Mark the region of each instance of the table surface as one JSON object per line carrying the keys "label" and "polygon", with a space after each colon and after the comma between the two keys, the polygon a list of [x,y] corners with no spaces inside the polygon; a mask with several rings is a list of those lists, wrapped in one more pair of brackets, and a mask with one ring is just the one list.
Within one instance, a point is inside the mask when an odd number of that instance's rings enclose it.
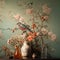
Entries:
{"label": "table surface", "polygon": [[[0,57],[0,60],[41,60],[40,58],[35,58],[35,59],[32,59],[32,58],[25,58],[25,59],[14,59],[14,58],[9,58],[9,57]],[[53,59],[53,60],[58,60],[56,58],[47,58],[47,59],[45,59],[45,60],[52,60]],[[44,60],[44,59],[43,59]],[[60,60],[60,59],[59,60]]]}
{"label": "table surface", "polygon": [[41,60],[39,59],[29,59],[31,58],[27,59],[8,59],[0,58],[0,60]]}

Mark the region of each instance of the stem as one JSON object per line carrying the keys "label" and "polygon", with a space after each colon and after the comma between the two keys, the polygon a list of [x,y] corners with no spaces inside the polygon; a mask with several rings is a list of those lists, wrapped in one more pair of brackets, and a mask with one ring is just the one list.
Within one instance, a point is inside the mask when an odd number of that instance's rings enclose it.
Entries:
{"label": "stem", "polygon": [[44,53],[43,55],[44,52],[44,49],[43,44],[44,44],[42,36],[41,37],[41,59],[45,58],[44,57]]}
{"label": "stem", "polygon": [[[41,39],[41,59],[44,59],[45,57],[45,49],[44,44],[45,44],[43,39],[43,35],[40,31],[41,35],[40,37]],[[41,22],[41,26],[40,30],[41,32],[41,28],[43,27],[43,22]]]}

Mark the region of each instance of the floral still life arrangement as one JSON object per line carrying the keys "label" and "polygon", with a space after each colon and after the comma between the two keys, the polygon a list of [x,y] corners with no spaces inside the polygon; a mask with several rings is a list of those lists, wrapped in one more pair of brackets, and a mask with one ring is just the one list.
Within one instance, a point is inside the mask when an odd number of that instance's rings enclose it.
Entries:
{"label": "floral still life arrangement", "polygon": [[[12,33],[16,33],[14,32],[19,29],[20,30],[22,31],[22,34],[19,35],[19,34],[14,35],[10,37],[7,41],[7,45],[8,44],[14,47],[16,52],[14,52],[10,55],[13,55],[13,57],[18,58],[24,58],[28,57],[32,58],[30,57],[34,58],[38,57],[42,59],[47,59],[48,58],[48,54],[51,52],[48,50],[53,50],[53,48],[50,49],[50,46],[48,44],[49,44],[48,40],[55,41],[56,41],[56,35],[51,31],[50,30],[49,26],[47,25],[49,25],[48,21],[51,10],[51,8],[49,8],[47,4],[44,4],[42,7],[41,12],[40,10],[36,11],[34,9],[32,5],[34,4],[32,3],[31,3],[27,6],[26,10],[26,14],[32,17],[29,19],[30,20],[28,21],[33,23],[29,25],[26,23],[24,18],[19,15],[21,14],[17,14],[12,17],[19,22],[16,23],[16,26],[12,29]],[[3,49],[6,53],[6,48],[9,52],[11,50],[7,49],[9,48],[3,47]],[[14,54],[17,53],[16,55]],[[9,53],[8,55],[10,56]],[[47,43],[46,42],[47,40]]]}

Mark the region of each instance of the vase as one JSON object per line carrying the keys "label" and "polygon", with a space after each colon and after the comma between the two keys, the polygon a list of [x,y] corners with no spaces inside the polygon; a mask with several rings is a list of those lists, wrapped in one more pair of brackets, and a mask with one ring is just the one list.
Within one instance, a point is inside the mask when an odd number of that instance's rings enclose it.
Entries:
{"label": "vase", "polygon": [[21,48],[21,51],[23,59],[28,58],[30,54],[31,50],[30,51],[30,47],[27,42],[28,41],[24,41],[24,42]]}
{"label": "vase", "polygon": [[22,59],[21,52],[18,46],[15,46],[14,58],[17,59]]}

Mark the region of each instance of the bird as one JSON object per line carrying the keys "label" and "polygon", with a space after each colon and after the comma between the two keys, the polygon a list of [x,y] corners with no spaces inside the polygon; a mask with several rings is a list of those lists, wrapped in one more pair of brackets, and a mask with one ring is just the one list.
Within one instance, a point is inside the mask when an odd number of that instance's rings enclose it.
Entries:
{"label": "bird", "polygon": [[30,26],[29,25],[21,23],[22,22],[18,22],[17,24],[20,30],[24,31],[29,30],[27,31],[34,32],[29,28]]}

